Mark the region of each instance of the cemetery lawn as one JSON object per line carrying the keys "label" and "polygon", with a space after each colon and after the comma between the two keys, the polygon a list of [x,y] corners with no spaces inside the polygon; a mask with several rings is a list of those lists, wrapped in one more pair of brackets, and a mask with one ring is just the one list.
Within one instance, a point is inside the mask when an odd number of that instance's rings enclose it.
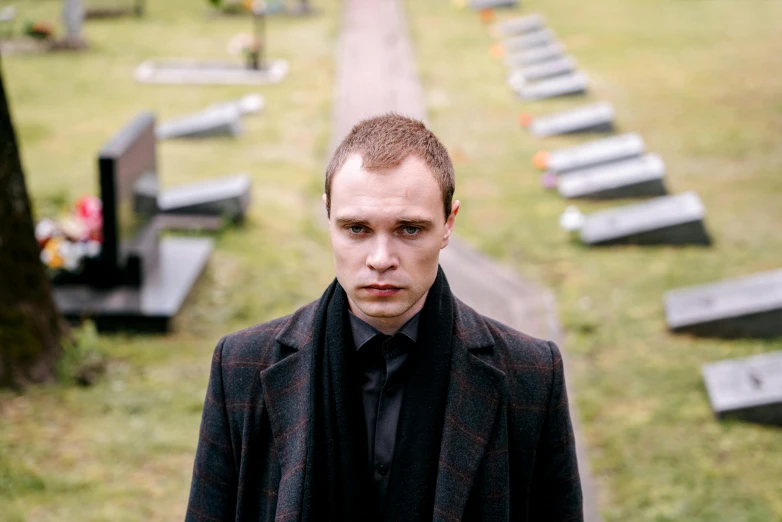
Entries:
{"label": "cemetery lawn", "polygon": [[[242,171],[253,176],[253,199],[246,226],[214,235],[216,247],[206,274],[189,299],[171,336],[96,335],[89,328],[76,332],[82,350],[95,350],[110,358],[106,376],[89,389],[65,384],[32,388],[23,395],[0,391],[0,521],[170,521],[184,518],[200,419],[212,352],[221,335],[285,314],[319,296],[333,275],[327,232],[320,222],[319,201],[331,115],[333,56],[337,33],[338,7],[335,2],[317,2],[322,15],[311,18],[272,17],[268,20],[269,56],[290,59],[291,72],[282,84],[265,87],[235,87],[140,85],[132,79],[133,68],[145,58],[182,56],[242,60],[227,53],[226,44],[234,34],[250,30],[246,17],[207,19],[207,1],[163,0],[149,2],[145,19],[86,22],[84,31],[92,50],[81,54],[17,55],[3,57],[4,75],[37,217],[53,216],[85,193],[97,194],[97,149],[140,110],[151,109],[162,120],[197,111],[212,103],[259,91],[268,103],[262,114],[245,118],[245,133],[241,138],[165,143],[158,148],[159,176],[164,187]],[[16,0],[18,19],[58,21],[61,1]]]}
{"label": "cemetery lawn", "polygon": [[[607,522],[676,521],[782,521],[782,434],[779,429],[714,421],[699,370],[703,363],[782,349],[782,340],[719,341],[669,335],[664,322],[662,295],[667,290],[782,267],[782,151],[779,138],[782,121],[782,35],[778,28],[782,5],[774,2],[685,2],[670,0],[524,1],[525,10],[497,11],[501,19],[540,11],[593,82],[590,97],[523,103],[505,86],[505,66],[488,52],[493,40],[474,12],[454,8],[451,2],[406,1],[433,128],[450,149],[457,168],[457,197],[463,202],[456,228],[467,241],[556,290],[573,386],[601,496],[602,511]],[[567,205],[554,193],[544,193],[530,160],[536,150],[576,144],[587,137],[535,139],[518,127],[517,115],[524,110],[537,115],[600,99],[615,104],[620,131],[640,131],[650,151],[660,153],[667,164],[670,192],[698,191],[707,209],[707,226],[716,242],[712,248],[628,247],[589,249],[569,241],[558,227],[558,217]],[[586,213],[620,203],[577,203]]]}

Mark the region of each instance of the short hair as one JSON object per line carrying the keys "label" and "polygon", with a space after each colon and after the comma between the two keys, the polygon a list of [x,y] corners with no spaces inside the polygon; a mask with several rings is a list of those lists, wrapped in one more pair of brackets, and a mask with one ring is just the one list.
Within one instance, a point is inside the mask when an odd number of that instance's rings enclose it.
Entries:
{"label": "short hair", "polygon": [[334,175],[340,170],[351,155],[358,154],[362,157],[362,168],[370,171],[396,167],[413,155],[422,159],[440,186],[442,193],[446,221],[450,215],[453,196],[455,189],[455,176],[453,164],[445,147],[421,121],[392,113],[363,120],[355,125],[336,150],[326,170],[325,189],[327,214],[330,215],[331,187]]}

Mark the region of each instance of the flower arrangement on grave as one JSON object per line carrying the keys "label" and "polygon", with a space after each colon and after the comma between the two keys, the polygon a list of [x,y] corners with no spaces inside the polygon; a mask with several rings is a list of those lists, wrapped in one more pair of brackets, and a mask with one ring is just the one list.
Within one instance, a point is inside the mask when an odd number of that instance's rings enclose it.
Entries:
{"label": "flower arrangement on grave", "polygon": [[24,27],[24,34],[38,40],[48,40],[52,39],[54,33],[54,29],[52,25],[48,23],[39,21],[37,22],[28,21]]}
{"label": "flower arrangement on grave", "polygon": [[54,220],[46,218],[38,222],[35,229],[35,235],[39,245],[41,261],[53,272],[64,271],[74,273],[82,270],[86,258],[95,258],[100,254],[102,239],[102,208],[100,199],[93,196],[83,196],[76,203],[72,209],[58,220]]}

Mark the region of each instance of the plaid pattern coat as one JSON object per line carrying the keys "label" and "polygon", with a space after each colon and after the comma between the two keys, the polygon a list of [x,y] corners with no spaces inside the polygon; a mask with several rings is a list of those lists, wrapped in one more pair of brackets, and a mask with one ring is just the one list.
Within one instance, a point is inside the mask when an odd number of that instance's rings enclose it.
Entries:
{"label": "plaid pattern coat", "polygon": [[[535,339],[487,318],[455,299],[454,343],[433,515],[434,522],[477,521],[526,521],[559,522],[583,520],[581,490],[560,352],[553,343]],[[312,334],[317,300],[289,316],[225,336],[215,348],[194,468],[186,520],[191,522],[242,521],[293,521],[300,520],[306,457],[306,441],[312,410],[308,400],[311,381],[307,371],[313,352]]]}

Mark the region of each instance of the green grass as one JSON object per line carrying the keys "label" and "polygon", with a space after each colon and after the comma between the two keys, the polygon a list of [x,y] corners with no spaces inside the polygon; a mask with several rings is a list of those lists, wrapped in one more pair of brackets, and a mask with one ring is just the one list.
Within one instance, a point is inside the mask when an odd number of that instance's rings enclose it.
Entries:
{"label": "green grass", "polygon": [[[176,520],[184,516],[211,353],[220,335],[285,314],[319,295],[333,276],[327,232],[317,221],[330,120],[338,5],[320,2],[321,16],[301,19],[274,17],[268,21],[270,56],[290,59],[291,73],[282,84],[265,87],[179,87],[135,84],[132,69],[145,58],[186,56],[240,60],[227,54],[226,44],[234,34],[250,30],[249,20],[232,18],[207,19],[206,2],[149,1],[146,19],[88,22],[84,28],[92,50],[78,54],[16,55],[3,57],[4,74],[21,146],[27,181],[38,216],[56,216],[62,207],[85,193],[97,194],[97,149],[140,110],[151,109],[162,120],[202,109],[206,105],[252,92],[264,94],[268,105],[262,114],[245,118],[245,133],[241,138],[162,143],[159,149],[159,175],[164,186],[244,171],[253,178],[253,201],[246,225],[215,236],[216,249],[207,271],[176,321],[175,332],[168,336],[84,335],[89,346],[110,358],[106,377],[91,389],[62,385],[33,388],[22,396],[0,391],[0,521],[45,520],[121,521]],[[57,21],[61,2],[16,1],[19,18]]]}
{"label": "green grass", "polygon": [[[585,103],[584,98],[521,103],[505,85],[505,66],[488,53],[493,40],[474,12],[457,10],[448,2],[407,2],[433,129],[451,150],[457,169],[457,196],[463,203],[456,230],[470,242],[556,290],[572,374],[593,467],[599,483],[602,509],[607,521],[769,521],[782,519],[779,479],[782,475],[782,437],[779,430],[737,423],[719,423],[712,418],[699,367],[706,362],[782,349],[782,341],[727,341],[698,339],[666,333],[661,298],[665,290],[781,267],[782,253],[782,148],[778,147],[782,117],[781,34],[778,28],[782,5],[772,2],[649,0],[595,0],[590,2],[528,0],[523,13],[541,12],[593,82],[588,101],[608,100],[616,106],[620,130],[641,132],[650,151],[660,153],[666,161],[670,191],[697,190],[708,209],[707,226],[715,241],[713,248],[624,247],[591,249],[569,242],[556,223],[566,204],[554,193],[545,193],[529,160],[535,151],[573,144],[589,138],[572,137],[537,140],[517,127],[517,115],[524,110],[536,115]],[[580,210],[588,212],[620,203],[578,203]],[[499,14],[503,19],[521,14],[515,11]]]}
{"label": "green grass", "polygon": [[[568,241],[556,224],[565,203],[541,189],[529,159],[536,150],[571,144],[585,138],[532,139],[515,124],[521,109],[539,114],[581,103],[573,100],[521,104],[505,86],[503,65],[489,56],[491,39],[472,11],[455,11],[447,1],[407,2],[433,127],[452,152],[458,172],[457,196],[464,202],[456,228],[465,239],[557,291],[576,394],[607,521],[768,521],[781,519],[782,438],[778,430],[713,420],[698,369],[703,362],[782,349],[782,342],[698,340],[666,333],[660,297],[665,290],[778,267],[782,257],[781,152],[778,138],[782,120],[782,35],[777,28],[782,6],[774,2],[652,0],[528,1],[526,12],[541,10],[593,81],[593,98],[614,102],[622,129],[641,131],[650,150],[664,155],[672,191],[698,190],[709,210],[707,224],[715,239],[713,248],[636,248],[586,249]],[[133,83],[132,67],[150,56],[224,57],[227,39],[250,28],[245,19],[207,19],[205,2],[151,1],[146,19],[88,23],[84,30],[93,47],[88,53],[4,57],[3,67],[21,143],[28,184],[39,216],[49,215],[84,193],[96,193],[96,150],[140,109],[152,109],[163,120],[257,90],[267,98],[265,113],[245,119],[247,133],[240,139],[161,144],[159,161],[162,184],[170,185],[236,172],[252,174],[254,200],[247,225],[221,233],[209,268],[168,336],[84,335],[86,346],[110,357],[107,376],[91,389],[61,385],[33,388],[22,396],[0,392],[0,521],[43,520],[127,521],[183,518],[211,350],[221,334],[284,314],[318,295],[332,277],[328,240],[317,211],[329,129],[338,5],[318,1],[322,15],[314,19],[269,21],[271,54],[291,60],[291,75],[281,85],[259,88],[150,86]],[[16,0],[20,18],[58,20],[59,1]],[[586,212],[612,204],[578,204]]]}

